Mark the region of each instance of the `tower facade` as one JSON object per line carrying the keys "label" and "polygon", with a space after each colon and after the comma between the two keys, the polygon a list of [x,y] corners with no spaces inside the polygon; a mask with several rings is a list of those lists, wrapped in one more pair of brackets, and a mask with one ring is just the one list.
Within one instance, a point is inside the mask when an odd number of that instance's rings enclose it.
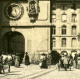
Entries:
{"label": "tower facade", "polygon": [[2,3],[1,8],[2,6],[1,13],[1,18],[2,16],[1,21],[2,21],[1,23],[2,31],[1,33],[2,45],[1,49],[5,52],[7,53],[11,53],[13,54],[15,53],[19,55],[23,56],[25,52],[28,52],[29,55],[31,60],[36,59],[38,59],[40,54],[43,53],[44,53],[48,54],[50,51],[50,1],[48,0],[27,0],[29,1],[22,0],[24,1],[20,0],[16,0],[18,1],[12,0],[14,1],[10,0],[8,0],[6,1],[5,0],[1,1]]}

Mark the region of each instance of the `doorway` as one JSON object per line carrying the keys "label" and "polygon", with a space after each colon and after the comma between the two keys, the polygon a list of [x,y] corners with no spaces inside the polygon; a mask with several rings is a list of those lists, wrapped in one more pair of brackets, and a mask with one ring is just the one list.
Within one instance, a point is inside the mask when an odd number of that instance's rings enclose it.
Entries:
{"label": "doorway", "polygon": [[2,48],[4,52],[4,54],[14,54],[20,56],[20,58],[23,58],[24,57],[25,47],[25,41],[24,37],[21,33],[14,31],[16,32],[9,31],[11,32],[7,32],[6,35],[5,33],[2,39]]}

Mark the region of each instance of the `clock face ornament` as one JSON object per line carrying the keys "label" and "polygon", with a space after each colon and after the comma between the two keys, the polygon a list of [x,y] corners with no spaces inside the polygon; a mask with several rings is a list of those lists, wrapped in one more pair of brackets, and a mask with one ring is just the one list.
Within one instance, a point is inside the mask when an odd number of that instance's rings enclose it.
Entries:
{"label": "clock face ornament", "polygon": [[23,8],[20,4],[12,3],[8,5],[5,11],[7,12],[5,12],[7,17],[10,19],[15,20],[20,19],[23,14],[24,13]]}

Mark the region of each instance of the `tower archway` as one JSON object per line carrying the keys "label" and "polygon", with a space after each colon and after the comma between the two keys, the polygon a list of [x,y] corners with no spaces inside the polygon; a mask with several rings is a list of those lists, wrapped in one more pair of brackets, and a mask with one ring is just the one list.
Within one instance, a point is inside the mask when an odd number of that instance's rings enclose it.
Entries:
{"label": "tower archway", "polygon": [[5,33],[2,39],[2,48],[4,52],[4,54],[11,54],[20,55],[18,56],[22,57],[24,56],[25,48],[25,41],[24,37],[20,32],[14,31],[15,32],[10,31],[6,33]]}

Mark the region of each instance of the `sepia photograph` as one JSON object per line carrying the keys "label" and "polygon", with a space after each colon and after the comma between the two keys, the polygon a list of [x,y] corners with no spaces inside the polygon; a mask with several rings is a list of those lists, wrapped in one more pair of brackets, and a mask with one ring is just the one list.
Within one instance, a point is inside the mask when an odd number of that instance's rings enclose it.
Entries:
{"label": "sepia photograph", "polygon": [[0,0],[0,79],[80,79],[80,0]]}

